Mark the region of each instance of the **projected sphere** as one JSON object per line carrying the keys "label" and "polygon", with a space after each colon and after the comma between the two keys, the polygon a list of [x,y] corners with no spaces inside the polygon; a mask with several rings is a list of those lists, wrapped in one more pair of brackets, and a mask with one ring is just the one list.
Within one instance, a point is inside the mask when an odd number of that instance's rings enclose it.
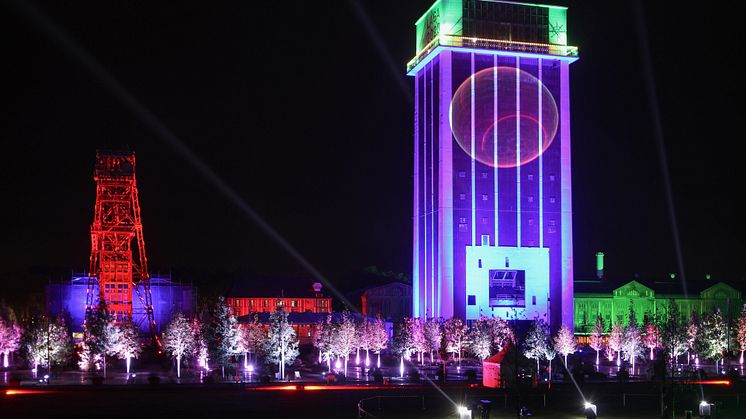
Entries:
{"label": "projected sphere", "polygon": [[[450,121],[453,134],[461,149],[481,163],[494,167],[507,168],[519,166],[534,160],[548,148],[555,137],[558,125],[558,110],[553,96],[542,82],[527,72],[511,67],[492,67],[477,72],[463,82],[459,87],[453,97],[450,110]],[[474,147],[472,151],[472,123]],[[471,113],[472,105],[474,110],[473,122]]]}

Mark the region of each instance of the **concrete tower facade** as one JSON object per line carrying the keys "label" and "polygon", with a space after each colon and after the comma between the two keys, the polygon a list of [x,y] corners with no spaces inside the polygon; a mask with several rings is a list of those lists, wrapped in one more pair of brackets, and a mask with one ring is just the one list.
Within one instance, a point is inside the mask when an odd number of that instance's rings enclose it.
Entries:
{"label": "concrete tower facade", "polygon": [[545,318],[555,330],[560,324],[573,325],[573,284],[569,72],[569,65],[577,59],[577,48],[567,45],[566,7],[488,0],[438,0],[416,23],[416,55],[407,65],[408,74],[415,79],[414,174],[413,315],[419,317],[459,317],[469,321],[481,315],[523,319]]}

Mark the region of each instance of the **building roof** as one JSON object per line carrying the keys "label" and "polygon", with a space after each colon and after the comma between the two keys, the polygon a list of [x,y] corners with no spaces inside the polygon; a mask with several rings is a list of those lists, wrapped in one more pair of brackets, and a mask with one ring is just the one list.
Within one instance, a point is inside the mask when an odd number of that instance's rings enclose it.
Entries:
{"label": "building roof", "polygon": [[[234,281],[226,293],[226,297],[259,298],[273,298],[277,297],[294,298],[308,298],[317,297],[317,293],[313,290],[313,283],[319,282],[309,278],[299,277],[282,277],[255,276],[251,277],[245,277]],[[321,294],[325,293],[322,285]],[[329,298],[326,294],[321,296]]]}
{"label": "building roof", "polygon": [[[343,313],[339,312],[325,313],[303,312],[288,312],[288,322],[295,324],[313,324],[325,320],[330,314],[333,321],[339,321],[342,319]],[[265,324],[269,323],[271,313],[267,312],[256,313],[238,317],[237,319],[239,324],[245,324],[253,322],[254,316],[258,316],[259,322]],[[363,315],[356,313],[350,313],[350,316],[357,321],[364,319]]]}
{"label": "building roof", "polygon": [[[660,298],[669,296],[679,298],[685,296],[683,285],[680,279],[662,280],[658,281],[638,278],[632,279],[609,279],[605,278],[600,280],[595,279],[589,280],[578,280],[574,281],[574,293],[577,297],[583,294],[594,294],[610,296],[616,290],[628,284],[635,283],[652,290],[655,294],[655,296]],[[701,280],[687,281],[686,286],[686,294],[690,296],[699,296],[702,292],[719,284],[724,284],[746,295],[746,281],[742,281],[736,280],[732,281],[726,280],[723,281],[710,279],[711,280]]]}

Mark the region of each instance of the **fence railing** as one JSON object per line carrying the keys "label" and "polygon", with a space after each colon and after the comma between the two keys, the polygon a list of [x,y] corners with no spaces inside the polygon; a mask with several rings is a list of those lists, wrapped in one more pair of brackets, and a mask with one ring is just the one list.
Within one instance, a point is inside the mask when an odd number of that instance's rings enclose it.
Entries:
{"label": "fence railing", "polygon": [[421,409],[425,411],[425,399],[423,394],[419,396],[374,396],[362,399],[358,403],[358,418],[360,419],[369,418],[374,419],[378,416],[373,415],[370,411],[372,408],[369,404],[375,404],[377,411],[381,411],[381,401],[384,400],[419,399]]}
{"label": "fence railing", "polygon": [[440,35],[427,44],[407,65],[407,71],[410,71],[414,67],[437,46],[464,47],[479,48],[517,52],[559,56],[566,57],[578,57],[578,48],[574,46],[548,44],[525,42],[469,37],[453,35]]}

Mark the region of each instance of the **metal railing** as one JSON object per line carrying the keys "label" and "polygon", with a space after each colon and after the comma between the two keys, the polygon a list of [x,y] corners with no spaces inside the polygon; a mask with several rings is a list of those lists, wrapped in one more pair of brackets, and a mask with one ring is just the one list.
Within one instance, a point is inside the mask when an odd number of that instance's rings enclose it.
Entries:
{"label": "metal railing", "polygon": [[426,56],[434,49],[439,46],[459,47],[470,48],[478,48],[507,51],[559,56],[566,57],[578,57],[578,47],[572,46],[512,41],[459,36],[453,35],[440,35],[429,43],[411,60],[407,63],[407,72],[413,68]]}
{"label": "metal railing", "polygon": [[[377,410],[381,412],[381,400],[398,399],[420,399],[420,405],[422,410],[425,410],[425,399],[423,394],[419,396],[374,396],[362,399],[358,403],[358,419],[370,418],[373,419],[378,418],[363,406],[366,403],[375,400],[377,403]],[[369,406],[368,409],[372,409]]]}

